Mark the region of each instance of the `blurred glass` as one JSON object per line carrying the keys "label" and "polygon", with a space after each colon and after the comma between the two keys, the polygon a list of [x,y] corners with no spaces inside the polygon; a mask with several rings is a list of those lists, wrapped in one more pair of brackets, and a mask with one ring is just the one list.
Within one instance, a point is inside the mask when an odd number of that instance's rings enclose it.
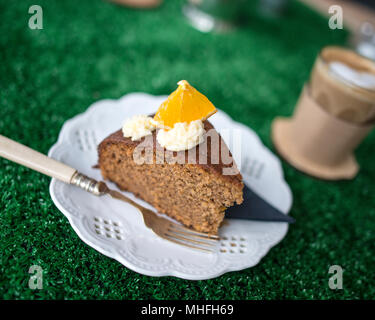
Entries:
{"label": "blurred glass", "polygon": [[186,16],[194,27],[203,32],[208,32],[213,31],[224,32],[233,29],[238,24],[241,11],[245,2],[244,0],[187,0],[187,4],[184,6],[183,11]]}
{"label": "blurred glass", "polygon": [[369,22],[365,22],[361,25],[359,33],[354,36],[354,40],[353,40],[356,51],[360,54],[370,59],[375,60],[375,26]]}

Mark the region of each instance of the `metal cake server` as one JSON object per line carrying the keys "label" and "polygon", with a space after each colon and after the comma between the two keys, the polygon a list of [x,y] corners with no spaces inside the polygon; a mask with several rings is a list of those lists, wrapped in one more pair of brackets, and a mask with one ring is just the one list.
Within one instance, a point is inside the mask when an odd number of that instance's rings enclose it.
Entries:
{"label": "metal cake server", "polygon": [[130,204],[137,208],[142,214],[145,225],[162,238],[180,245],[204,251],[213,252],[217,243],[219,237],[215,235],[211,235],[195,231],[185,227],[178,223],[165,218],[158,215],[154,212],[140,205],[119,192],[108,188],[104,182],[95,180],[80,173],[75,169],[69,166],[10,139],[0,135],[0,156],[66,183],[74,185],[84,190],[97,196],[108,195],[115,199],[121,200]]}

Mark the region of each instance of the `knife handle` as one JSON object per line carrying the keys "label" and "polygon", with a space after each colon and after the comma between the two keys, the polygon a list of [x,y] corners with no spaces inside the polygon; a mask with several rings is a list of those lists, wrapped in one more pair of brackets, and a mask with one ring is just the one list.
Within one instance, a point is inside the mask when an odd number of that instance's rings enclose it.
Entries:
{"label": "knife handle", "polygon": [[36,151],[30,148],[12,140],[1,135],[0,136],[0,156],[9,160],[17,163],[39,172],[67,183],[71,183],[72,179],[76,172],[76,169],[73,168]]}

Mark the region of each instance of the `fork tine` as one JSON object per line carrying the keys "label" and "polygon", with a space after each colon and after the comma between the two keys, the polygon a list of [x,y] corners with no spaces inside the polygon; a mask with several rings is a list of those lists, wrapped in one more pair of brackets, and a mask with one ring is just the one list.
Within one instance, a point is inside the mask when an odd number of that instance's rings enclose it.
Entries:
{"label": "fork tine", "polygon": [[210,238],[205,235],[204,235],[193,233],[188,232],[183,229],[172,227],[171,228],[170,226],[169,231],[180,234],[202,240],[214,242],[218,241],[218,239]]}
{"label": "fork tine", "polygon": [[195,249],[212,253],[215,252],[212,250],[208,250],[210,249],[198,246],[195,246],[182,241],[179,241],[168,235],[164,235],[163,238],[174,243],[179,244],[177,245],[182,245],[190,248]]}
{"label": "fork tine", "polygon": [[189,233],[197,235],[204,237],[210,238],[211,239],[220,240],[220,237],[216,235],[213,235],[200,232],[187,228],[181,225],[175,223],[171,223],[170,226],[171,227],[177,228]]}
{"label": "fork tine", "polygon": [[202,246],[202,245],[208,247],[213,247],[213,244],[211,243],[206,242],[192,239],[182,236],[176,233],[166,233],[166,235],[177,239],[180,240],[190,243],[196,244]]}

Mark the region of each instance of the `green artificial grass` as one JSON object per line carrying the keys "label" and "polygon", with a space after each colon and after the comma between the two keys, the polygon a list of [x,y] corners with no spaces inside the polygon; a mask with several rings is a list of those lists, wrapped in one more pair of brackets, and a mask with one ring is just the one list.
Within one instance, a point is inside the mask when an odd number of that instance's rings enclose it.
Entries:
{"label": "green artificial grass", "polygon": [[[285,17],[275,19],[262,18],[250,9],[247,20],[239,30],[226,34],[203,34],[189,26],[181,13],[182,1],[166,0],[162,7],[151,11],[131,10],[99,0],[42,0],[10,1],[0,0],[0,133],[45,153],[56,140],[64,121],[83,111],[96,100],[107,98],[116,99],[127,93],[138,91],[159,95],[168,94],[175,89],[177,80],[186,79],[211,99],[216,106],[255,130],[266,145],[273,150],[270,138],[270,126],[274,116],[291,114],[304,82],[308,79],[313,62],[320,49],[327,44],[344,44],[348,34],[342,30],[330,30],[325,19],[298,3],[292,1]],[[283,299],[369,299],[375,297],[374,256],[375,233],[375,164],[373,159],[375,138],[373,131],[356,152],[362,170],[354,180],[343,182],[322,182],[304,175],[283,162],[285,176],[292,189],[294,200],[291,214],[297,221],[290,229],[285,239],[271,251],[256,267],[238,272],[231,272],[209,281],[187,281],[170,277],[157,278],[140,275],[126,268],[119,263],[100,254],[82,242],[73,231],[67,220],[54,205],[49,195],[49,178],[0,158],[0,294],[3,299]],[[28,7],[33,4],[40,4],[44,11],[44,30],[28,29]],[[328,288],[328,268],[332,265],[340,265],[344,268],[343,289],[334,291]],[[29,267],[36,264],[44,269],[44,288],[40,290],[28,289]]]}

